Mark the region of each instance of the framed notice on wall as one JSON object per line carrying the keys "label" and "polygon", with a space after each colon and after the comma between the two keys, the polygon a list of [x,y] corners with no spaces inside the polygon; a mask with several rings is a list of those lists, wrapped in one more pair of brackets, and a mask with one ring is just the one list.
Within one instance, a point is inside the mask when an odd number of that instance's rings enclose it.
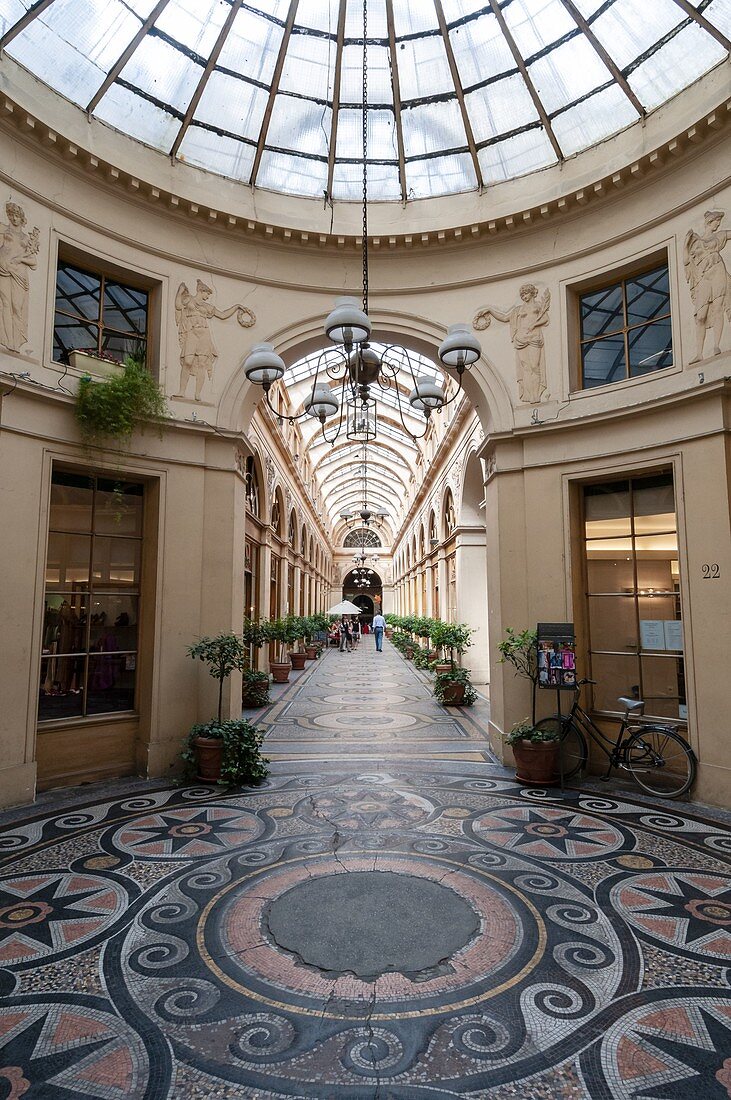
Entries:
{"label": "framed notice on wall", "polygon": [[537,663],[539,687],[557,690],[564,688],[573,689],[576,684],[575,634],[574,623],[538,623],[537,628]]}

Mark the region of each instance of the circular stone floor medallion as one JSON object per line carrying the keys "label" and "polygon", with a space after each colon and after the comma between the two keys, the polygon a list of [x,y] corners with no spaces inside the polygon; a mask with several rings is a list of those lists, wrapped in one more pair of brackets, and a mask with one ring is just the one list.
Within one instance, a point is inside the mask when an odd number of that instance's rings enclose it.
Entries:
{"label": "circular stone floor medallion", "polygon": [[325,876],[298,884],[274,900],[269,907],[266,920],[270,934],[279,947],[293,954],[304,963],[333,974],[351,974],[363,980],[373,980],[387,972],[399,972],[407,976],[418,975],[440,965],[466,945],[479,931],[479,918],[471,906],[454,891],[436,882],[412,876],[378,871],[367,871]]}

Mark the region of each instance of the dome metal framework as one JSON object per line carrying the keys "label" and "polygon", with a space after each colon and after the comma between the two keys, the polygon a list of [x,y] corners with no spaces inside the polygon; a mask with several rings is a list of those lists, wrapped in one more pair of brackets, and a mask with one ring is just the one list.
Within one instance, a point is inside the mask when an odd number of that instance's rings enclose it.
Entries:
{"label": "dome metal framework", "polygon": [[[731,0],[557,0],[368,0],[368,184],[370,201],[421,198],[481,188],[555,164],[629,126],[726,58],[731,48]],[[363,0],[15,0],[0,0],[0,48],[41,80],[98,119],[179,160],[255,187],[331,201],[361,198],[361,84]]]}

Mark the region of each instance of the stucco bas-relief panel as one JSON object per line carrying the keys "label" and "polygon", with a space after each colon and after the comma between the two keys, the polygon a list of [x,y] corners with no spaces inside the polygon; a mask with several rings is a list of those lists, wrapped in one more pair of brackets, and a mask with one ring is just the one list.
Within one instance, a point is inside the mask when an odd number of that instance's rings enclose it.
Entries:
{"label": "stucco bas-relief panel", "polygon": [[726,211],[716,209],[705,211],[703,229],[700,233],[691,228],[685,236],[683,259],[686,276],[694,309],[696,342],[696,353],[691,362],[696,362],[704,358],[704,347],[709,329],[712,333],[713,341],[712,357],[719,354],[726,319],[731,322],[731,277],[721,252],[731,238],[731,231],[720,228]]}
{"label": "stucco bas-relief panel", "polygon": [[211,319],[226,320],[235,314],[239,325],[244,328],[252,328],[256,323],[256,317],[252,310],[238,303],[220,311],[210,299],[214,290],[199,278],[193,294],[184,282],[179,285],[175,301],[175,316],[180,346],[180,380],[178,392],[172,395],[174,399],[186,399],[190,380],[194,379],[194,401],[200,402],[205,381],[211,382],[218,353],[212,334],[210,323]]}
{"label": "stucco bas-relief panel", "polygon": [[27,221],[25,210],[10,200],[5,207],[7,224],[0,224],[0,345],[12,351],[19,352],[28,341],[29,272],[37,267],[40,244],[40,230],[36,226],[28,233],[25,228]]}
{"label": "stucco bas-relief panel", "polygon": [[546,289],[541,293],[535,284],[525,283],[519,289],[520,300],[513,306],[503,310],[488,305],[477,312],[473,321],[473,327],[478,330],[486,330],[490,325],[492,319],[509,325],[510,339],[515,349],[516,363],[516,376],[520,402],[536,405],[548,397],[543,328],[548,325],[551,300],[550,290]]}

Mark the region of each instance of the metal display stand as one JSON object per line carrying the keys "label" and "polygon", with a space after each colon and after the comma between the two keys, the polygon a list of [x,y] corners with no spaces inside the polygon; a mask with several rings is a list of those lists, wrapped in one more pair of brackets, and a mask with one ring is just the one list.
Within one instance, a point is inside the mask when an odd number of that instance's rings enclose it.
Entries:
{"label": "metal display stand", "polygon": [[[575,632],[573,623],[538,623],[536,631],[536,658],[537,672],[534,684],[533,712],[535,721],[536,697],[536,690],[554,690],[556,694],[557,714],[561,719],[563,715],[561,692],[565,690],[575,691],[576,685]],[[562,723],[560,732],[559,751],[559,767],[560,789],[564,794],[563,755],[562,747],[565,731]]]}

